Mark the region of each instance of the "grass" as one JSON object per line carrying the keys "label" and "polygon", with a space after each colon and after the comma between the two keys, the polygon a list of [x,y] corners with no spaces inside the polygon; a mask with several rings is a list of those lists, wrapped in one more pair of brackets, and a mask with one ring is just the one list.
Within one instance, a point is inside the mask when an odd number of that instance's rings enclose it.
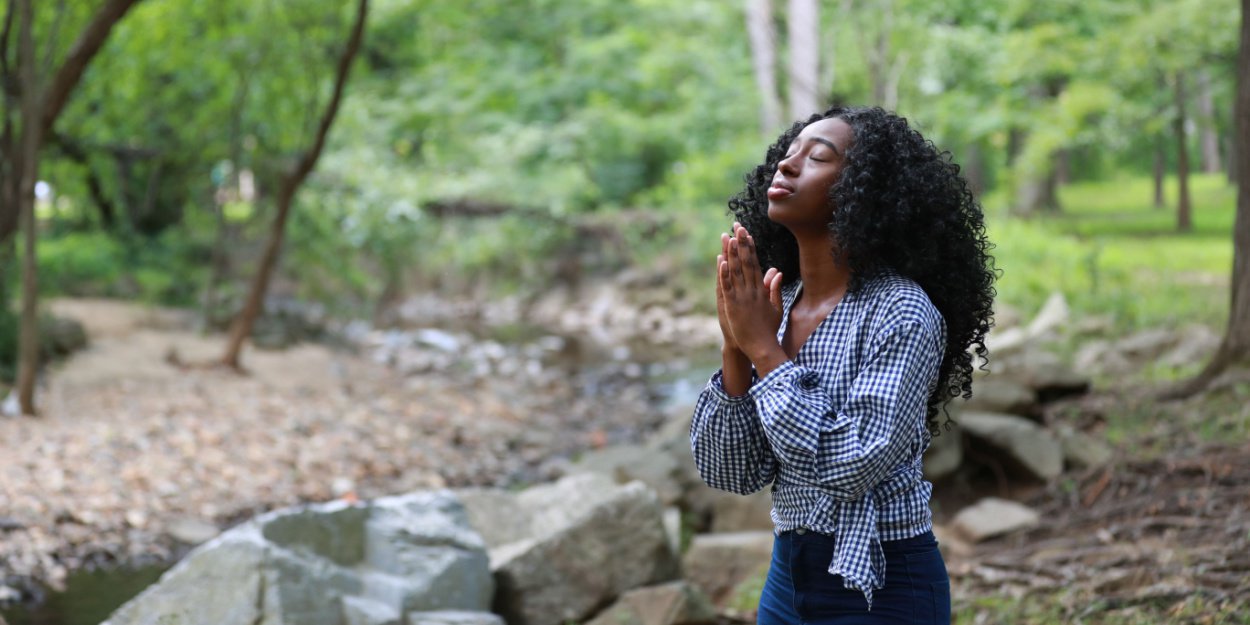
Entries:
{"label": "grass", "polygon": [[1187,233],[1176,233],[1174,208],[1153,208],[1151,180],[1145,177],[1125,177],[1107,181],[1072,184],[1060,190],[1063,213],[1027,220],[1007,217],[1001,194],[985,198],[989,232],[1002,276],[998,284],[999,300],[1018,308],[1027,318],[1036,312],[1051,292],[1062,292],[1076,316],[1108,316],[1117,335],[1149,327],[1172,327],[1195,322],[1222,329],[1227,317],[1229,278],[1232,262],[1232,228],[1235,211],[1235,189],[1220,175],[1195,175],[1191,180],[1194,230]]}

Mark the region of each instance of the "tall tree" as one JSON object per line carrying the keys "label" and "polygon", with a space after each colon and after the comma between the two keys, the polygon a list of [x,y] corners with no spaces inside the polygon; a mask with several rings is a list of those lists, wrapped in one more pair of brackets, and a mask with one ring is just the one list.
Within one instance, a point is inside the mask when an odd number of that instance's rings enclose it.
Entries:
{"label": "tall tree", "polygon": [[[9,1],[0,40],[0,81],[4,86],[4,126],[0,141],[0,245],[7,245],[18,225],[25,231],[22,267],[22,309],[19,333],[18,395],[21,412],[35,415],[34,389],[38,360],[37,311],[36,224],[34,215],[35,189],[39,168],[39,152],[91,61],[101,49],[113,28],[139,0],[110,0],[100,7],[74,43],[56,71],[50,72],[59,20],[55,20],[41,64],[36,64],[39,54],[34,42],[35,12],[30,0]],[[17,73],[13,73],[8,35],[17,19]]]}
{"label": "tall tree", "polygon": [[1191,195],[1189,189],[1189,161],[1186,128],[1186,94],[1184,82],[1184,74],[1179,71],[1175,74],[1174,92],[1176,109],[1173,124],[1174,136],[1177,148],[1178,205],[1177,206],[1177,231],[1182,232],[1188,232],[1192,230],[1192,208]]}
{"label": "tall tree", "polygon": [[1223,168],[1221,157],[1214,102],[1212,79],[1209,71],[1202,69],[1197,72],[1197,106],[1200,125],[1200,154],[1202,171],[1206,173],[1220,173]]}
{"label": "tall tree", "polygon": [[1235,131],[1234,150],[1238,167],[1242,169],[1237,178],[1237,201],[1233,232],[1234,250],[1230,299],[1230,312],[1225,333],[1213,358],[1197,376],[1162,393],[1164,398],[1183,398],[1202,391],[1218,376],[1231,366],[1250,363],[1250,177],[1244,169],[1250,162],[1250,0],[1241,0],[1241,13],[1240,42],[1237,60],[1234,117]]}
{"label": "tall tree", "polygon": [[771,0],[746,0],[745,18],[751,49],[755,80],[760,101],[760,125],[762,134],[770,134],[779,129],[782,123],[781,103],[777,92],[775,71],[776,61],[776,35],[773,21]]}
{"label": "tall tree", "polygon": [[312,171],[323,150],[328,133],[338,112],[352,64],[362,44],[368,10],[368,0],[359,0],[354,23],[347,42],[339,58],[332,93],[323,111],[312,142],[280,181],[276,198],[276,213],[267,244],[243,308],[232,325],[222,364],[237,370],[241,369],[240,358],[242,347],[262,309],[264,297],[281,249],[287,221],[296,193]]}
{"label": "tall tree", "polygon": [[819,59],[820,55],[819,30],[819,14],[817,0],[789,0],[787,16],[788,44],[789,49],[788,86],[790,116],[794,119],[805,119],[820,109],[819,78]]}

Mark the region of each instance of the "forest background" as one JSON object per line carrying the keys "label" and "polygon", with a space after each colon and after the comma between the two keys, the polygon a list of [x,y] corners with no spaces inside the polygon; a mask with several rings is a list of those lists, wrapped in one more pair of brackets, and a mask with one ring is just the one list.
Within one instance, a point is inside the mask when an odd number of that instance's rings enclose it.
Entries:
{"label": "forest background", "polygon": [[[724,205],[782,127],[832,103],[879,105],[899,112],[958,162],[983,205],[998,270],[998,308],[1008,318],[1030,317],[1058,292],[1080,322],[1054,347],[1069,357],[1090,339],[1113,340],[1151,329],[1197,324],[1221,334],[1228,322],[1239,166],[1234,142],[1240,11],[1232,0],[924,0],[671,1],[667,0],[372,0],[355,50],[351,39],[364,2],[293,0],[9,0],[0,45],[5,64],[4,201],[0,225],[0,390],[17,384],[20,316],[23,256],[34,251],[38,298],[114,298],[197,311],[205,329],[251,333],[237,322],[248,303],[316,305],[333,319],[362,319],[384,328],[413,297],[533,302],[559,289],[575,296],[599,282],[642,286],[687,309],[714,314],[711,266],[728,219]],[[1198,374],[1206,359],[1145,366],[1134,381],[1160,386]],[[18,228],[22,168],[31,171],[33,228]],[[44,363],[57,351],[44,331],[39,352]],[[25,129],[33,118],[42,126],[32,145]],[[1250,423],[1239,422],[1235,440],[1250,439]],[[240,366],[237,347],[224,361]]]}

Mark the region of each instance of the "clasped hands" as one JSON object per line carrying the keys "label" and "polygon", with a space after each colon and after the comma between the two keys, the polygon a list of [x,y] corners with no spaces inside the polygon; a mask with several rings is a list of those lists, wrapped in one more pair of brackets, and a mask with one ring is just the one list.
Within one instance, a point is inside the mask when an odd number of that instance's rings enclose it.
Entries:
{"label": "clasped hands", "polygon": [[735,221],[732,234],[722,234],[721,241],[722,250],[717,259],[716,296],[719,322],[724,338],[724,349],[728,352],[736,351],[748,358],[762,377],[785,361],[786,357],[777,340],[777,335],[782,319],[782,302],[781,295],[782,273],[775,268],[769,268],[766,273],[762,273],[754,240],[744,227]]}

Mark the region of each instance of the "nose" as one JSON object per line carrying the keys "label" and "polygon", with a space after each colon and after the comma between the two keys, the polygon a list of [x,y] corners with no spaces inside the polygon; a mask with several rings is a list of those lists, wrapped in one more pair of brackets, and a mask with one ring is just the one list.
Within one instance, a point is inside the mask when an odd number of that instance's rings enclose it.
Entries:
{"label": "nose", "polygon": [[785,175],[790,176],[798,175],[797,166],[795,159],[799,153],[795,154],[784,158],[778,163],[778,170]]}

